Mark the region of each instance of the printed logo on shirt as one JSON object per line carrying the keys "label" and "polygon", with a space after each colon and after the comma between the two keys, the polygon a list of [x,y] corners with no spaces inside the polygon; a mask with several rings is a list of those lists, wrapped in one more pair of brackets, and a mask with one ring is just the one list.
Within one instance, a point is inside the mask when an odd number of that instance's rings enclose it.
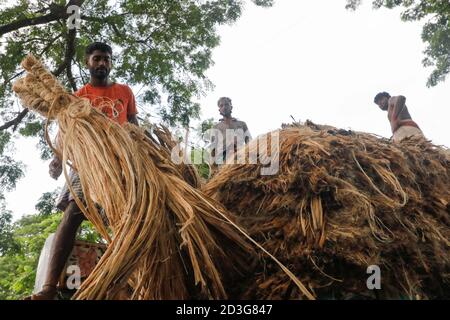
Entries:
{"label": "printed logo on shirt", "polygon": [[114,119],[118,119],[120,114],[125,111],[124,102],[120,99],[113,100],[109,99],[101,99],[103,100],[99,106],[102,113],[108,116],[109,118]]}

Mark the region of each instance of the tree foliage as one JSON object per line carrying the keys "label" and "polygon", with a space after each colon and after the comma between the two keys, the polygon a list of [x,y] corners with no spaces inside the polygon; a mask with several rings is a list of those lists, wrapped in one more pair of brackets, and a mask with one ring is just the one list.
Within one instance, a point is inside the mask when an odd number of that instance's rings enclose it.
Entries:
{"label": "tree foliage", "polygon": [[0,200],[3,199],[3,195],[5,191],[9,191],[15,188],[16,182],[20,178],[24,175],[24,167],[22,163],[14,160],[12,156],[11,134],[8,132],[0,131]]}
{"label": "tree foliage", "polygon": [[35,206],[35,208],[39,213],[41,215],[47,216],[53,213],[55,209],[55,207],[56,201],[60,191],[58,188],[57,190],[56,190],[52,192],[46,192],[42,194],[42,195]]}
{"label": "tree foliage", "polygon": [[[20,299],[30,294],[33,290],[40,253],[47,238],[51,233],[54,233],[62,218],[62,213],[53,211],[58,189],[53,192],[44,193],[36,205],[37,213],[32,215],[25,216],[16,222],[12,222],[12,214],[0,205],[0,300],[5,299]],[[90,222],[86,221],[82,224],[76,239],[99,243],[104,241],[100,235],[96,232],[93,226]]]}
{"label": "tree foliage", "polygon": [[49,234],[55,231],[61,218],[61,214],[56,214],[47,216],[37,214],[24,217],[10,226],[12,234],[13,240],[17,245],[14,250],[10,250],[5,254],[0,257],[0,299],[19,299],[31,293],[34,286],[36,271],[40,253],[44,243]]}
{"label": "tree foliage", "polygon": [[[434,68],[429,77],[427,83],[427,87],[435,86],[440,82],[444,81],[450,70],[450,0],[373,0],[373,7],[377,9],[383,7],[391,9],[397,7],[401,7],[405,8],[401,15],[402,20],[407,21],[415,21],[426,20],[422,33],[422,39],[427,46],[424,52],[425,56],[422,63],[426,67],[432,67]],[[355,9],[361,4],[362,0],[347,0],[347,8],[351,9]]]}
{"label": "tree foliage", "polygon": [[[12,144],[14,139],[5,130],[18,130],[20,134],[39,138],[38,144],[43,159],[47,159],[52,155],[44,140],[42,119],[18,106],[11,89],[12,83],[24,73],[18,65],[28,52],[42,58],[47,65],[68,89],[75,90],[86,83],[89,78],[84,66],[84,47],[93,41],[103,41],[111,44],[114,51],[113,78],[138,88],[136,92],[141,115],[150,112],[150,106],[157,106],[162,119],[172,125],[188,126],[191,119],[199,117],[199,105],[192,101],[213,86],[204,74],[212,64],[212,50],[221,42],[216,27],[235,22],[241,14],[245,2],[241,0],[180,0],[176,1],[158,0],[123,0],[119,1],[97,0],[56,0],[38,1],[19,0],[10,4],[0,3],[0,158],[7,143]],[[3,186],[14,187],[15,183],[23,174],[21,164],[14,161],[11,156],[0,160],[0,178]],[[80,28],[70,28],[73,11],[67,9],[74,5],[80,8]],[[268,7],[273,4],[273,0],[251,0],[258,6]]]}
{"label": "tree foliage", "polygon": [[[192,98],[201,93],[211,85],[203,73],[212,65],[211,50],[219,44],[217,26],[236,21],[242,13],[243,1],[233,0],[218,0],[214,1],[188,0],[171,1],[163,0],[137,0],[117,1],[97,0],[93,1],[71,0],[69,1],[21,1],[17,4],[0,10],[0,33],[3,51],[0,55],[1,77],[3,81],[1,87],[0,96],[8,97],[11,93],[10,87],[11,81],[20,75],[19,64],[24,55],[31,52],[43,58],[66,85],[74,90],[89,80],[84,67],[84,47],[92,41],[104,41],[113,45],[115,53],[115,77],[132,85],[142,85],[143,89],[140,94],[144,103],[166,105],[165,114],[170,121],[183,121],[183,117],[195,116],[196,105],[191,102]],[[80,7],[81,28],[77,29],[67,27],[66,21],[70,16],[66,9],[72,4]],[[262,6],[272,6],[273,0],[253,0],[255,4]],[[10,99],[3,99],[3,106],[12,104]],[[166,98],[165,104],[161,101],[162,97]]]}
{"label": "tree foliage", "polygon": [[2,199],[0,199],[0,257],[1,257],[9,253],[18,250],[19,246],[14,239],[13,234],[13,229],[11,224],[12,222],[12,214],[10,211],[6,210]]}

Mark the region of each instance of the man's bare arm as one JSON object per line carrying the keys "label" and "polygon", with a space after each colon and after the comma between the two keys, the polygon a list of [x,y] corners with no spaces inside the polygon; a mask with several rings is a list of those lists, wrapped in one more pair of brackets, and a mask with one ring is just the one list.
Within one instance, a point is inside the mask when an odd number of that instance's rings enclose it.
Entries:
{"label": "man's bare arm", "polygon": [[404,108],[405,107],[406,97],[399,95],[400,96],[395,96],[390,98],[389,101],[390,109],[393,111],[390,111],[394,119],[398,119],[400,114]]}
{"label": "man's bare arm", "polygon": [[137,126],[139,126],[138,120],[136,114],[131,114],[133,115],[128,115],[127,118],[128,122]]}

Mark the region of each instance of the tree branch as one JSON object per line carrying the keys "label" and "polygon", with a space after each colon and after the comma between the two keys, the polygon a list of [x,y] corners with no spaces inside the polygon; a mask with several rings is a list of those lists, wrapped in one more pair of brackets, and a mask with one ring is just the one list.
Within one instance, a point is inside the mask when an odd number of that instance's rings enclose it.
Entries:
{"label": "tree branch", "polygon": [[[72,59],[75,54],[75,50],[76,28],[70,29],[67,35],[67,42],[64,60],[61,64],[53,73],[57,78],[64,70],[66,70],[69,81],[73,89],[76,90],[76,84],[73,78],[71,67],[71,63]],[[7,129],[13,126],[13,131],[15,131],[21,122],[29,111],[26,107],[25,109],[20,112],[16,118],[7,122],[0,127],[0,131]]]}
{"label": "tree branch", "polygon": [[81,17],[79,17],[83,20],[96,22],[101,23],[105,23],[111,27],[115,34],[119,37],[123,39],[125,39],[125,35],[121,34],[117,27],[113,22],[107,20],[111,17],[102,18],[91,16],[81,15]]}
{"label": "tree branch", "polygon": [[[92,16],[81,15],[81,19],[83,20],[97,22],[101,23],[105,23],[110,26],[112,30],[119,38],[123,39],[127,39],[130,40],[128,36],[121,33],[116,24],[108,19],[108,18],[112,18],[116,16],[120,16],[121,15],[110,16],[105,18],[101,18]],[[144,39],[138,39],[133,42],[138,43],[148,45],[148,41],[151,37],[151,34],[150,36]]]}
{"label": "tree branch", "polygon": [[77,91],[77,87],[76,82],[73,77],[72,71],[72,67],[71,63],[69,63],[66,68],[66,74],[69,82],[71,86],[73,91],[75,92]]}
{"label": "tree branch", "polygon": [[70,64],[72,59],[75,54],[75,49],[76,29],[74,28],[70,29],[67,35],[66,49],[64,59],[62,63],[59,66],[53,73],[57,78],[67,67],[68,65],[70,68]]}
{"label": "tree branch", "polygon": [[0,83],[0,87],[2,87],[6,85],[8,83],[24,73],[25,71],[23,70],[19,72],[7,79],[5,79],[5,80],[1,85]]}
{"label": "tree branch", "polygon": [[52,39],[50,41],[43,49],[39,54],[39,57],[46,53],[51,47],[53,44],[62,34],[60,34],[58,35]]}
{"label": "tree branch", "polygon": [[49,13],[49,14],[42,16],[31,18],[18,20],[6,25],[0,26],[0,36],[16,30],[20,29],[24,27],[33,26],[47,23],[52,22],[59,19],[67,18],[68,16],[64,7],[61,6],[58,11]]}
{"label": "tree branch", "polygon": [[78,68],[81,79],[83,85],[87,83],[88,76],[87,74],[82,67],[78,61],[75,61],[76,64]]}
{"label": "tree branch", "polygon": [[49,23],[61,19],[69,18],[69,14],[67,12],[67,7],[73,5],[81,6],[85,0],[70,0],[66,7],[65,6],[53,4],[50,8],[50,13],[48,14],[36,17],[18,20],[8,24],[0,26],[0,37],[12,31],[20,29],[24,27],[32,26]]}
{"label": "tree branch", "polygon": [[16,118],[7,122],[1,126],[0,127],[0,131],[10,128],[12,125],[13,127],[13,131],[15,131],[20,123],[27,114],[29,111],[29,109],[25,108],[20,112]]}

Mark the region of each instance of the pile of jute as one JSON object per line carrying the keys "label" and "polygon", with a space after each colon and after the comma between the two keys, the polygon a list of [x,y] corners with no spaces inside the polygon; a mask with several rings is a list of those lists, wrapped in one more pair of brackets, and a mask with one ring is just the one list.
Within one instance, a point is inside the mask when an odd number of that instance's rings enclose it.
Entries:
{"label": "pile of jute", "polygon": [[[434,145],[423,139],[409,138],[398,144],[371,134],[341,130],[328,126],[320,126],[309,122],[303,125],[289,125],[271,134],[279,134],[279,162],[278,174],[261,176],[262,164],[226,165],[204,186],[204,191],[233,212],[252,237],[277,257],[288,267],[301,275],[301,280],[316,297],[324,299],[419,299],[450,298],[450,158],[448,149]],[[268,260],[255,270],[255,276],[246,285],[244,296],[268,299],[297,299],[303,296],[286,276],[277,270],[272,262]],[[239,151],[248,154],[262,153],[257,148],[258,142],[255,138],[246,148]]]}

